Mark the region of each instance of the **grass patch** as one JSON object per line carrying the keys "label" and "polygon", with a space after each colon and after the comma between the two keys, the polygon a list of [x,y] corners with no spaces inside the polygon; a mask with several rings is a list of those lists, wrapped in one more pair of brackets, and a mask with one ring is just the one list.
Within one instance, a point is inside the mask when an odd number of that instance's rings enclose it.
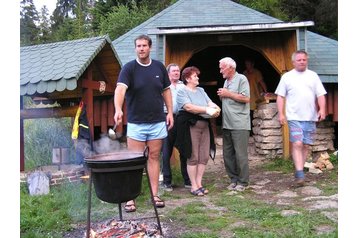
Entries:
{"label": "grass patch", "polygon": [[[297,210],[300,214],[286,217],[281,215],[283,209],[274,205],[259,201],[252,200],[246,197],[248,193],[238,196],[221,193],[216,196],[211,197],[210,201],[211,205],[209,207],[207,202],[194,202],[175,209],[170,213],[170,218],[176,222],[182,223],[193,231],[185,233],[177,237],[183,238],[192,237],[313,237],[337,237],[337,224],[333,222],[323,215],[318,211],[309,211],[299,208],[289,207],[285,209]],[[317,235],[316,226],[335,226],[335,231],[327,234]]]}
{"label": "grass patch", "polygon": [[182,238],[217,238],[219,237],[215,235],[210,233],[200,232],[195,232],[195,235],[192,231],[191,233],[184,234],[179,237]]}
{"label": "grass patch", "polygon": [[270,160],[269,158],[267,163],[263,164],[261,168],[264,170],[273,171],[280,171],[284,173],[292,173],[292,172],[294,169],[293,161],[290,159],[285,159],[280,157],[276,157],[271,159]]}
{"label": "grass patch", "polygon": [[[286,209],[295,210],[300,212],[300,214],[286,217],[281,215],[283,209],[274,205],[235,196],[225,196],[225,199],[221,199],[217,201],[217,205],[225,207],[232,207],[231,211],[229,215],[233,220],[241,220],[244,224],[252,224],[248,226],[255,229],[248,229],[246,225],[231,229],[239,237],[317,237],[317,233],[314,228],[318,225],[327,225],[337,226],[333,222],[321,214],[320,211],[315,212],[311,212],[292,207]],[[255,226],[251,227],[253,223]]]}
{"label": "grass patch", "polygon": [[[26,186],[21,186],[20,197],[20,227],[21,237],[55,237],[59,237],[62,232],[71,230],[72,228],[71,224],[76,223],[80,223],[86,221],[87,216],[88,194],[88,184],[71,184],[69,183],[50,188],[50,193],[46,195],[32,196],[28,193]],[[91,200],[91,221],[98,221],[118,214],[118,206],[101,201],[97,198],[93,189]]]}

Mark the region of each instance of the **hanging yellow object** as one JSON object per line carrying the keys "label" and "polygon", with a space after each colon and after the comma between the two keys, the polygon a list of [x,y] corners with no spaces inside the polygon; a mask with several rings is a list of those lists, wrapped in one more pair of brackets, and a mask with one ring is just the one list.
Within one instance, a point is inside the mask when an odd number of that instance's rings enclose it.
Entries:
{"label": "hanging yellow object", "polygon": [[71,135],[72,139],[76,139],[78,138],[79,130],[79,118],[81,114],[83,107],[83,102],[81,101],[77,110],[73,126],[72,133]]}

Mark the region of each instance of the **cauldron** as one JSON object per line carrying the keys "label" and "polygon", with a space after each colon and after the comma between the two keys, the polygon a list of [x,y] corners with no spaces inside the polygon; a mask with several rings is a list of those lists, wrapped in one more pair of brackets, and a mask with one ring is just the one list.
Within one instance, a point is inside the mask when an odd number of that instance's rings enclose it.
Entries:
{"label": "cauldron", "polygon": [[[93,181],[97,197],[102,200],[109,203],[118,203],[120,221],[123,220],[121,207],[121,203],[135,199],[140,195],[142,184],[143,170],[146,169],[149,150],[147,146],[143,152],[124,150],[117,152],[104,154],[100,154],[85,158],[85,162],[90,170],[90,178],[88,198],[87,227],[86,237],[89,238],[90,230],[91,197],[91,185]],[[162,231],[158,214],[155,204],[154,197],[148,172],[146,171],[147,178],[153,207],[159,230],[162,236]]]}
{"label": "cauldron", "polygon": [[146,162],[148,157],[146,153],[147,150],[140,152],[125,150],[117,152],[104,154],[98,154],[84,159],[87,165],[91,170],[91,175],[97,197],[102,200],[109,203],[117,203],[117,204],[134,199],[139,196],[141,190],[143,170],[146,166]]}

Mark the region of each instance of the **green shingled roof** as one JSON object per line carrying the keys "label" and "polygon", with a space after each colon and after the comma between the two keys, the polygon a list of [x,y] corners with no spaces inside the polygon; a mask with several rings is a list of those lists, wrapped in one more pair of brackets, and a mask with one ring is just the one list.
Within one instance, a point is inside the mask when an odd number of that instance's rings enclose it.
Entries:
{"label": "green shingled roof", "polygon": [[73,90],[77,87],[77,81],[92,61],[107,43],[111,45],[118,61],[120,64],[120,61],[116,53],[108,36],[99,36],[101,37],[96,37],[70,41],[67,41],[23,47],[20,48],[20,95],[32,95],[36,93],[42,94],[46,92],[49,93],[56,91]]}
{"label": "green shingled roof", "polygon": [[[134,49],[134,38],[141,34],[148,34],[148,31],[160,27],[183,27],[206,26],[248,25],[252,24],[275,23],[283,22],[282,21],[229,0],[180,0],[154,16],[125,34],[113,41],[113,44],[123,64],[124,64],[135,58]],[[308,47],[308,52],[310,55],[309,68],[316,71],[320,75],[322,82],[338,82],[338,72],[337,68],[338,64],[338,44],[336,41],[308,31],[307,37]],[[157,45],[155,36],[152,36],[153,43],[151,56],[155,59]]]}

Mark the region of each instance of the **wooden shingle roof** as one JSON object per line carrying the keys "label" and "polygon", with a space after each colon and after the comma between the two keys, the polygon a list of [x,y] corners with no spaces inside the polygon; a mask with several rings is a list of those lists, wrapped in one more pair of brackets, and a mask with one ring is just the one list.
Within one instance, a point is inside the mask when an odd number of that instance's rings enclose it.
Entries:
{"label": "wooden shingle roof", "polygon": [[[179,0],[174,4],[165,9],[135,28],[123,35],[113,41],[113,44],[123,64],[124,64],[135,58],[134,49],[134,38],[141,34],[148,34],[149,31],[159,27],[184,27],[207,26],[217,26],[240,25],[260,24],[279,23],[283,21],[236,3],[229,0]],[[307,33],[308,51],[310,55],[309,68],[319,73],[323,82],[338,82],[338,45],[337,41],[328,38],[311,32]],[[151,56],[155,59],[157,47],[156,37],[152,36],[153,43]]]}
{"label": "wooden shingle roof", "polygon": [[109,44],[113,50],[115,56],[120,64],[119,58],[108,36],[99,36],[101,37],[96,37],[77,40],[67,41],[23,47],[20,48],[20,96],[47,93],[51,93],[55,91],[74,90],[77,86],[77,81],[93,60],[105,45]]}

